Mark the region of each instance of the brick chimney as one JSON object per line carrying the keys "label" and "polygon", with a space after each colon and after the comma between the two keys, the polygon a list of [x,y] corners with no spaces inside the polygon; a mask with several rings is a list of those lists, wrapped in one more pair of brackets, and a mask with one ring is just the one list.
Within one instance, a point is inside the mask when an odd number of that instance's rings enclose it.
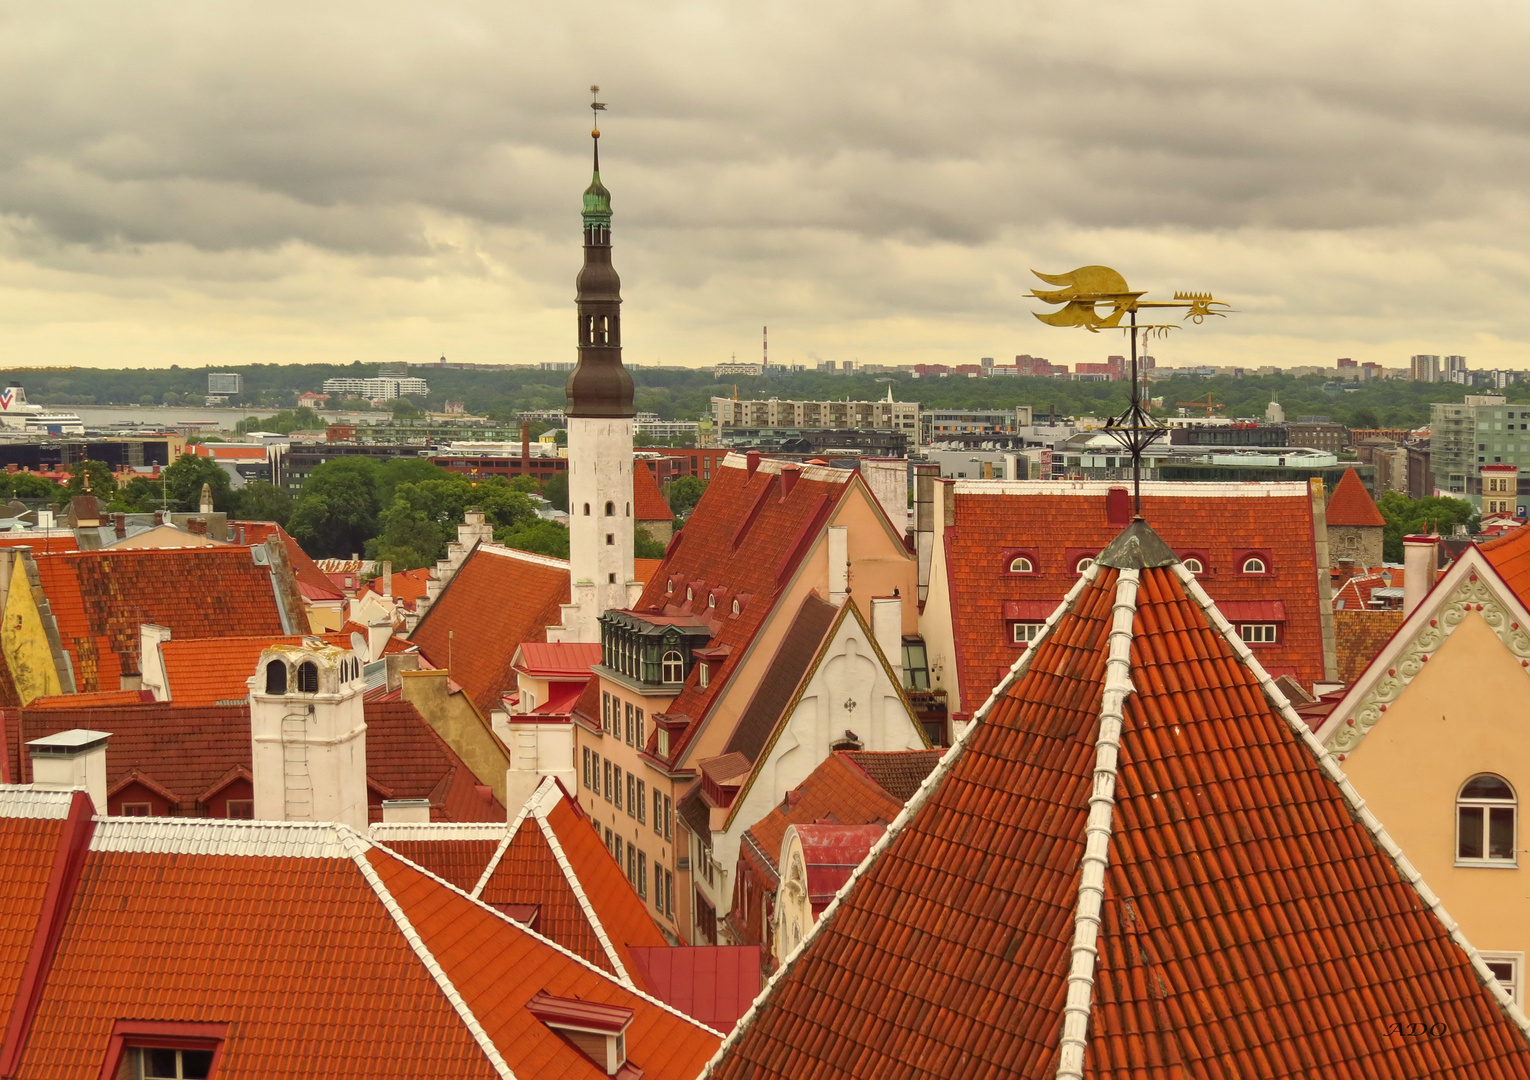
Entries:
{"label": "brick chimney", "polygon": [[195,535],[206,536],[208,531],[208,523],[205,518],[197,517],[192,517],[187,519],[186,524],[187,531]]}
{"label": "brick chimney", "polygon": [[40,789],[57,790],[84,789],[90,797],[98,815],[107,814],[106,752],[110,733],[83,729],[73,729],[28,742],[33,786]]}
{"label": "brick chimney", "polygon": [[120,539],[125,538],[127,534],[125,513],[114,513],[113,518],[115,535]]}

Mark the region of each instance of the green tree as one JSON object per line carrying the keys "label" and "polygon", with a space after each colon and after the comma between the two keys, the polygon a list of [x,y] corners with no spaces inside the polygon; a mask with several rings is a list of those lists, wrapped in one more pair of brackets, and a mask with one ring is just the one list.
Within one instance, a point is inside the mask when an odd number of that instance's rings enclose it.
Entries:
{"label": "green tree", "polygon": [[671,511],[678,516],[683,517],[689,514],[699,501],[708,484],[695,477],[680,477],[670,482],[666,494]]}
{"label": "green tree", "polygon": [[59,502],[64,496],[64,487],[47,478],[28,473],[0,473],[0,494],[9,499],[37,499]]}
{"label": "green tree", "polygon": [[515,549],[562,559],[569,558],[569,541],[567,528],[557,523],[538,518],[524,524],[496,530],[495,535],[496,542]]}
{"label": "green tree", "polygon": [[645,528],[635,526],[634,533],[634,557],[639,558],[655,559],[664,557],[667,545],[652,538]]}
{"label": "green tree", "polygon": [[95,460],[87,460],[70,466],[70,478],[65,487],[67,496],[71,498],[86,494],[94,495],[102,504],[108,503],[115,494],[118,486],[109,466],[103,462]]}
{"label": "green tree", "polygon": [[392,414],[395,419],[421,419],[425,417],[425,411],[407,397],[400,397],[393,402],[392,409]]}
{"label": "green tree", "polygon": [[547,479],[542,486],[541,493],[554,509],[568,512],[568,479],[566,473],[560,472]]}
{"label": "green tree", "polygon": [[417,456],[390,459],[377,464],[376,482],[380,506],[391,506],[398,487],[405,484],[448,479],[457,475],[426,459]]}
{"label": "green tree", "polygon": [[1373,430],[1381,427],[1381,422],[1375,410],[1369,407],[1362,407],[1353,411],[1350,415],[1349,427],[1364,430]]}
{"label": "green tree", "polygon": [[178,460],[164,469],[162,475],[164,493],[173,508],[185,512],[196,512],[200,506],[203,484],[209,486],[214,511],[228,512],[233,508],[234,499],[228,472],[211,459],[184,453]]}
{"label": "green tree", "polygon": [[106,508],[109,512],[136,513],[148,513],[163,508],[161,483],[142,476],[136,476],[120,487]]}
{"label": "green tree", "polygon": [[239,520],[251,521],[274,521],[285,526],[293,510],[293,498],[287,491],[268,482],[257,481],[248,483],[236,493],[235,503]]}
{"label": "green tree", "polygon": [[1443,535],[1450,535],[1458,524],[1465,524],[1469,532],[1475,533],[1481,520],[1469,501],[1441,496],[1428,496],[1414,500],[1396,491],[1386,491],[1376,503],[1386,522],[1384,533],[1384,560],[1400,563],[1403,559],[1403,540],[1405,536],[1434,530]]}
{"label": "green tree", "polygon": [[364,457],[346,456],[323,463],[314,469],[293,507],[287,528],[308,553],[316,557],[346,557],[365,550],[367,541],[378,535],[379,503],[377,489],[377,465]]}
{"label": "green tree", "polygon": [[308,430],[323,429],[325,424],[321,417],[313,410],[305,406],[292,410],[284,410],[270,417],[249,417],[238,422],[235,427],[236,432],[241,434],[253,431],[268,431],[286,434],[296,430]]}

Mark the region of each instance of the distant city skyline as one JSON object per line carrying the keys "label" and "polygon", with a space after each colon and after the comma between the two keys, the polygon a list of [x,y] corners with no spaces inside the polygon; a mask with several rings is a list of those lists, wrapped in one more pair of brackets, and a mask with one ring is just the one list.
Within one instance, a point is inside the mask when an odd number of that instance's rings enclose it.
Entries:
{"label": "distant city skyline", "polygon": [[1029,353],[1072,365],[1123,351],[1119,335],[1060,334],[1032,320],[1031,273],[1108,263],[1140,290],[1212,290],[1239,315],[1153,344],[1161,365],[1332,365],[1339,356],[1405,368],[1414,354],[1465,355],[1473,368],[1530,368],[1530,315],[1519,296],[1530,277],[1530,208],[1521,189],[1530,123],[1516,80],[1530,12],[1510,8],[1470,21],[1449,8],[1405,0],[1380,24],[1370,11],[1303,2],[1238,12],[1200,0],[1096,8],[1093,21],[1037,1],[944,8],[805,5],[707,12],[681,4],[536,9],[458,2],[395,9],[274,2],[204,11],[183,3],[25,9],[9,24],[0,84],[17,106],[0,119],[0,309],[15,365],[190,366],[283,362],[534,363],[572,359],[572,281],[580,263],[578,197],[588,179],[586,86],[603,85],[603,175],[612,193],[629,362],[697,367],[758,358],[765,323],[773,362],[960,363]]}

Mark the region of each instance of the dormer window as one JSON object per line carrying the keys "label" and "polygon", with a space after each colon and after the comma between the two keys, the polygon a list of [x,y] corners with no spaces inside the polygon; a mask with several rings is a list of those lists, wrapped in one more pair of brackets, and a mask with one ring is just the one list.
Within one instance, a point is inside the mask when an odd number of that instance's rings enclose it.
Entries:
{"label": "dormer window", "polygon": [[587,1057],[607,1076],[615,1076],[627,1066],[625,1033],[634,1016],[634,1010],[625,1007],[573,998],[554,997],[540,990],[526,1005],[526,1009],[549,1029],[560,1035]]}
{"label": "dormer window", "polygon": [[686,601],[689,602],[693,601],[694,597],[694,592],[692,587],[688,586],[686,590]]}
{"label": "dormer window", "polygon": [[684,662],[681,652],[674,650],[669,650],[662,657],[662,678],[664,683],[671,684],[677,684],[684,681]]}
{"label": "dormer window", "polygon": [[102,1075],[117,1078],[126,1077],[135,1080],[215,1080],[228,1027],[225,1023],[125,1020],[118,1019],[113,1023]]}
{"label": "dormer window", "polygon": [[1242,568],[1242,572],[1246,574],[1263,574],[1267,572],[1267,564],[1263,559],[1256,556],[1249,556],[1243,563]]}
{"label": "dormer window", "polygon": [[735,617],[741,613],[741,606],[738,600],[734,599],[731,605],[731,612]]}
{"label": "dormer window", "polygon": [[1199,575],[1204,572],[1204,567],[1200,559],[1193,557],[1186,557],[1182,561],[1185,568],[1192,574]]}
{"label": "dormer window", "polygon": [[716,608],[717,597],[715,592],[708,595],[708,608]]}
{"label": "dormer window", "polygon": [[699,676],[698,674],[699,686],[706,689],[709,683],[709,665],[705,663],[699,664]]}
{"label": "dormer window", "polygon": [[1009,564],[1009,572],[1017,574],[1030,574],[1035,572],[1034,563],[1028,556],[1020,555],[1013,558]]}
{"label": "dormer window", "polygon": [[1075,572],[1081,574],[1087,571],[1093,565],[1095,561],[1093,557],[1086,556],[1079,559],[1075,566]]}
{"label": "dormer window", "polygon": [[130,1068],[136,1065],[136,1069],[128,1075],[145,1080],[206,1080],[211,1074],[213,1051],[146,1047],[131,1049]]}

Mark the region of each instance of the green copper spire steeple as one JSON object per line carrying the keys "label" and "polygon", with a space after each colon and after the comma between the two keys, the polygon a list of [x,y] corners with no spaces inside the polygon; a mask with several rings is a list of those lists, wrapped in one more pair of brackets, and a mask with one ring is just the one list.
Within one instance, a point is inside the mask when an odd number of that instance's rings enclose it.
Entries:
{"label": "green copper spire steeple", "polygon": [[[599,142],[600,132],[598,126],[593,126],[592,133],[594,162],[592,182],[583,194],[583,221],[586,227],[597,224],[609,228],[611,218],[610,193],[601,182],[599,168]],[[592,109],[604,109],[603,103],[592,103]]]}

